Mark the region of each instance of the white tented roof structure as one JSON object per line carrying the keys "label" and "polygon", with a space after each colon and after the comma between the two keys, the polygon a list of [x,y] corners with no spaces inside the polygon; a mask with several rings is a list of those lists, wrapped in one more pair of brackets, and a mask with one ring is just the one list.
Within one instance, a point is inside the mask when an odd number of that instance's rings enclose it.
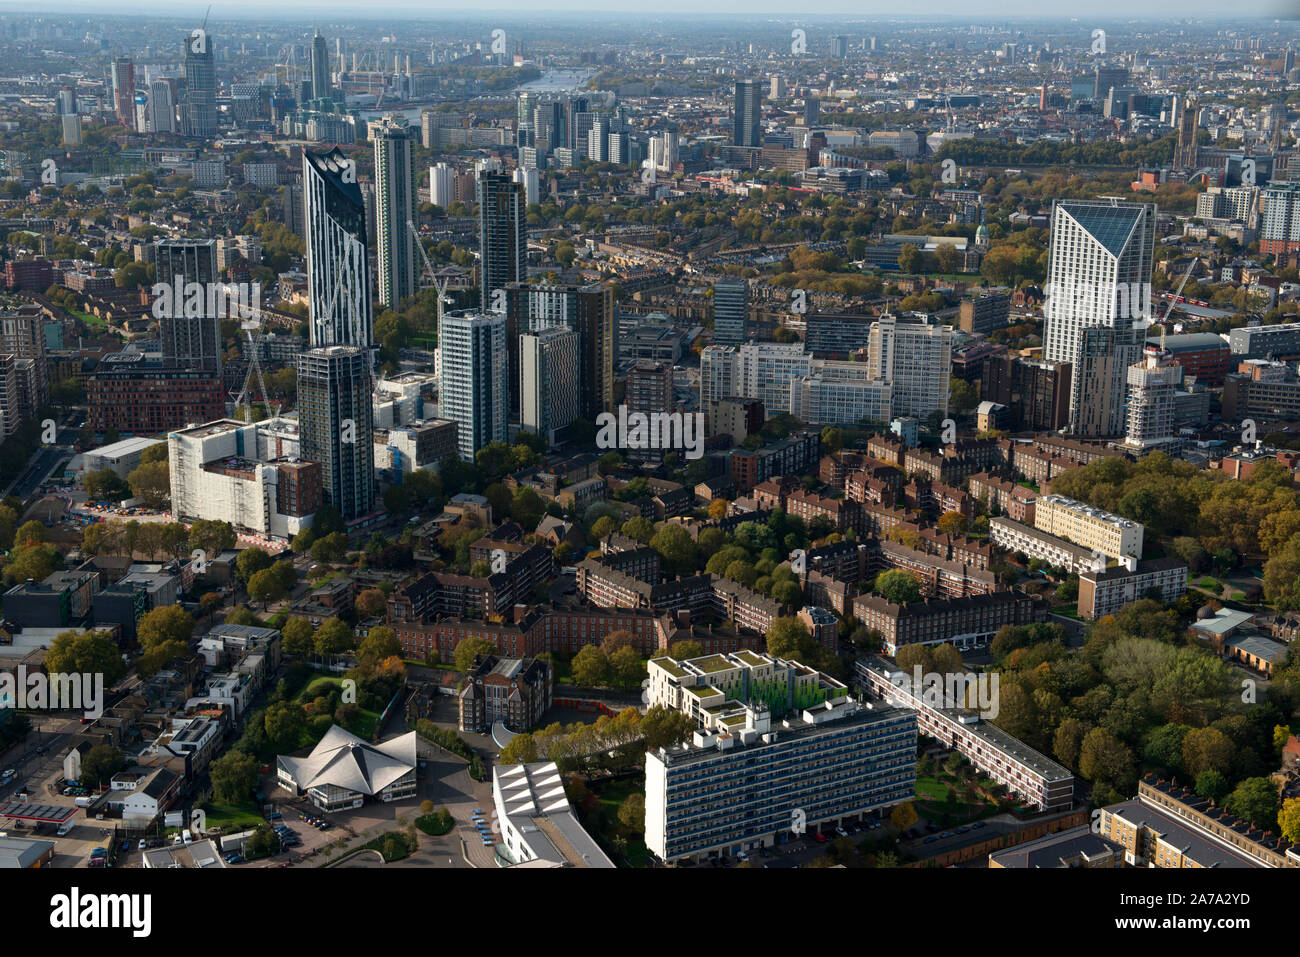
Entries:
{"label": "white tented roof structure", "polygon": [[416,762],[416,731],[373,745],[335,725],[328,731],[310,754],[306,758],[279,757],[279,764],[302,790],[325,786],[341,788],[369,796],[376,795],[414,769]]}

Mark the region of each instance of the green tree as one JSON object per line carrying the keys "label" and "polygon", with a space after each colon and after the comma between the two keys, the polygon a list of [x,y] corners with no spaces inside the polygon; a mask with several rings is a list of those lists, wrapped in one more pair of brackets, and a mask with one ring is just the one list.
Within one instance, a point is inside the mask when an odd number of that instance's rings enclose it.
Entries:
{"label": "green tree", "polygon": [[155,608],[145,613],[137,622],[137,640],[146,649],[165,642],[175,642],[187,645],[192,635],[195,624],[193,617],[178,605],[169,605]]}
{"label": "green tree", "polygon": [[330,618],[323,622],[316,630],[314,638],[314,646],[316,654],[324,657],[339,654],[353,647],[355,639],[351,629],[347,624],[336,618]]}
{"label": "green tree", "polygon": [[62,673],[103,674],[106,687],[120,679],[126,670],[118,647],[108,631],[79,632],[75,631],[65,631],[56,636],[46,654],[46,669],[48,673]]}
{"label": "green tree", "polygon": [[122,752],[108,744],[102,744],[91,747],[81,758],[81,781],[83,785],[101,786],[108,783],[114,775],[125,767],[125,758]]}
{"label": "green tree", "polygon": [[628,832],[639,835],[644,834],[645,824],[645,795],[640,792],[633,792],[627,796],[619,807],[617,814],[618,821]]}
{"label": "green tree", "polygon": [[239,805],[248,801],[258,781],[259,767],[255,757],[237,749],[232,749],[209,764],[209,774],[213,787],[214,797],[220,804]]}
{"label": "green tree", "polygon": [[264,609],[271,603],[283,599],[287,593],[281,578],[272,567],[267,567],[256,572],[248,579],[247,588],[250,598],[262,605]]}
{"label": "green tree", "polygon": [[247,584],[256,573],[270,567],[274,561],[264,549],[253,547],[241,550],[236,559],[236,577],[243,583]]}
{"label": "green tree", "polygon": [[570,673],[574,683],[583,687],[602,687],[610,684],[611,670],[609,658],[596,645],[586,645],[574,657],[570,666]]}
{"label": "green tree", "polygon": [[1229,795],[1224,803],[1225,808],[1233,814],[1264,830],[1272,830],[1277,822],[1279,808],[1277,787],[1266,777],[1253,777],[1242,780]]}
{"label": "green tree", "polygon": [[474,636],[463,638],[453,650],[453,664],[457,671],[468,672],[472,669],[476,657],[495,654],[496,648],[493,642],[485,638]]}
{"label": "green tree", "polygon": [[874,586],[874,591],[884,597],[893,604],[908,604],[920,601],[922,596],[919,584],[911,574],[901,569],[893,569],[881,573],[877,576]]}
{"label": "green tree", "polygon": [[315,628],[309,620],[301,617],[292,617],[281,628],[282,645],[283,651],[287,654],[302,657],[312,654],[315,650],[314,643]]}

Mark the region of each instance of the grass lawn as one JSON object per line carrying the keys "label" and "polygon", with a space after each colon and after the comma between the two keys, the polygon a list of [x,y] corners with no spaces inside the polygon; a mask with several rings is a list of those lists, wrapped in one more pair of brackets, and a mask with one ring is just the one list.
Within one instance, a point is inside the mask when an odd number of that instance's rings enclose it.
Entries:
{"label": "grass lawn", "polygon": [[998,813],[997,805],[981,799],[971,803],[959,799],[954,803],[948,803],[949,794],[956,794],[947,783],[932,777],[924,777],[917,779],[915,807],[918,814],[940,827],[947,827],[963,824]]}
{"label": "grass lawn", "polygon": [[1222,585],[1218,580],[1209,576],[1205,576],[1196,583],[1199,588],[1212,591],[1217,594],[1221,591]]}
{"label": "grass lawn", "polygon": [[[337,689],[341,691],[343,678],[321,676],[312,680],[299,692],[295,700],[302,705],[312,701],[317,697],[328,697],[331,691]],[[377,727],[380,714],[362,708],[350,731],[354,734],[366,740],[371,740]],[[311,732],[309,718],[309,726],[304,732],[304,738],[300,742],[301,746],[313,746],[317,740]]]}
{"label": "grass lawn", "polygon": [[1084,620],[1077,611],[1077,602],[1064,605],[1051,607],[1051,613],[1057,615],[1080,621]]}
{"label": "grass lawn", "polygon": [[265,823],[256,803],[251,800],[237,805],[210,803],[203,808],[208,828],[220,827],[226,832],[242,830]]}
{"label": "grass lawn", "polygon": [[[619,827],[617,817],[618,808],[631,793],[643,792],[643,785],[634,779],[603,783],[598,790],[593,789],[601,803],[604,814],[605,827],[600,836],[602,845],[611,858],[617,861],[620,853],[614,849],[613,839]],[[653,856],[646,848],[643,840],[637,836],[627,841],[626,862],[631,867],[653,867]]]}
{"label": "grass lawn", "polygon": [[92,314],[80,310],[68,308],[66,311],[71,315],[82,322],[86,325],[95,328],[105,328],[106,324],[105,320]]}
{"label": "grass lawn", "polygon": [[916,779],[916,795],[918,799],[941,802],[945,800],[950,790],[947,785],[933,778],[927,777]]}

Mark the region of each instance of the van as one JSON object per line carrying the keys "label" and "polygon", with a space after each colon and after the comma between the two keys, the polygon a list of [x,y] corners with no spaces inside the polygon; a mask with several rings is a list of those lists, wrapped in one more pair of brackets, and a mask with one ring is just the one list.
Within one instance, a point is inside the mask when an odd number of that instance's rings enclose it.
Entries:
{"label": "van", "polygon": [[69,819],[59,824],[56,831],[57,836],[66,836],[75,827],[73,818],[69,818]]}
{"label": "van", "polygon": [[0,784],[5,784],[12,780],[16,775],[15,769],[6,769],[2,772],[0,772]]}
{"label": "van", "polygon": [[193,842],[193,837],[190,829],[186,828],[183,832],[183,844],[189,844]]}
{"label": "van", "polygon": [[86,796],[75,797],[75,803],[77,807],[86,808],[94,803],[94,797]]}

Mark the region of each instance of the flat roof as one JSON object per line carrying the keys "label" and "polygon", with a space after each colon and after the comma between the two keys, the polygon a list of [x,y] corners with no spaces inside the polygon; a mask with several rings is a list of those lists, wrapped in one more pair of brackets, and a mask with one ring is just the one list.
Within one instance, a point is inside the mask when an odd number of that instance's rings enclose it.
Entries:
{"label": "flat roof", "polygon": [[166,439],[158,438],[132,437],[91,450],[83,454],[97,456],[103,458],[118,458],[136,453],[158,444],[165,444]]}

